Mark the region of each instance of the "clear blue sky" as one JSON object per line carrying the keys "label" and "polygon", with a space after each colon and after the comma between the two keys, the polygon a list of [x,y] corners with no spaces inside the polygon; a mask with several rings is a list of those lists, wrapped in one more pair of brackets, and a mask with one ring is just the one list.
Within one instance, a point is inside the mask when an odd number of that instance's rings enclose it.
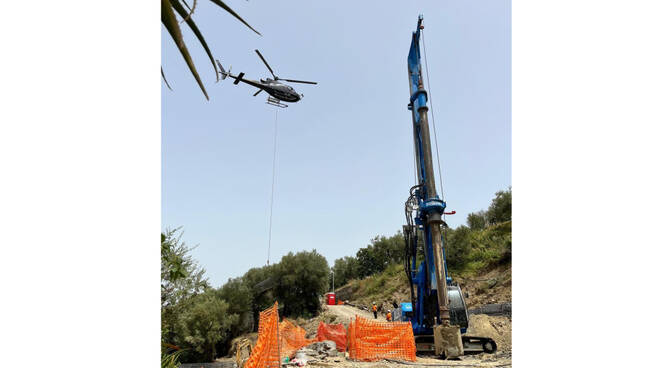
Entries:
{"label": "clear blue sky", "polygon": [[[279,111],[278,150],[272,237],[271,262],[277,262],[285,253],[315,249],[325,256],[331,266],[336,258],[354,254],[375,236],[395,234],[404,222],[403,204],[415,177],[410,114],[406,107],[409,96],[406,59],[417,16],[423,12],[432,92],[447,208],[458,212],[447,221],[453,227],[464,224],[467,214],[487,207],[495,192],[511,186],[511,1],[459,1],[339,2],[231,0],[226,2],[264,36],[260,37],[209,1],[200,0],[194,18],[217,58],[235,72],[245,72],[247,78],[265,78],[269,73],[253,50],[258,47],[280,77],[318,81],[318,86],[294,85],[305,97],[301,102]],[[266,93],[251,97],[256,90],[244,84],[234,86],[228,79],[217,84],[209,59],[184,25],[184,36],[212,100],[206,101],[166,31],[162,31],[162,65],[173,91],[162,88],[162,229],[183,226],[186,244],[198,246],[193,252],[215,287],[266,262],[275,106],[265,105]]]}

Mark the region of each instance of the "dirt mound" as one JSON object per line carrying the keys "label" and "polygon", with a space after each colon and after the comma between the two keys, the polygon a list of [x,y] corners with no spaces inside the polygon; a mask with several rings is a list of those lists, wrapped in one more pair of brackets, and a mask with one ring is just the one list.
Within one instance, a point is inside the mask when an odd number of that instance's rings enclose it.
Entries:
{"label": "dirt mound", "polygon": [[498,351],[511,351],[512,345],[512,333],[511,331],[512,323],[510,318],[502,316],[490,316],[482,314],[477,315],[471,315],[469,318],[469,326],[466,335],[489,337],[496,341]]}
{"label": "dirt mound", "polygon": [[327,324],[341,323],[342,321],[339,320],[335,313],[329,312],[328,307],[325,303],[322,307],[321,313],[317,316],[311,319],[297,318],[295,321],[297,325],[303,328],[306,332],[306,338],[315,338],[320,322],[323,322]]}

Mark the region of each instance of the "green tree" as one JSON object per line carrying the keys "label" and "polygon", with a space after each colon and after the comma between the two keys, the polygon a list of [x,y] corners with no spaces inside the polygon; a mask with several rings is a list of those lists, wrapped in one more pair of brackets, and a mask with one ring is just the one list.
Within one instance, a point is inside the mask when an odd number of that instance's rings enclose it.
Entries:
{"label": "green tree", "polygon": [[227,313],[234,314],[238,316],[237,322],[231,325],[231,336],[237,336],[253,329],[252,325],[253,319],[252,310],[253,296],[252,292],[241,276],[240,278],[228,279],[230,280],[217,290],[217,297],[227,302],[228,306]]}
{"label": "green tree", "polygon": [[511,226],[512,192],[510,186],[508,190],[497,191],[487,211],[481,211],[469,214],[467,220],[469,227],[461,226],[453,230],[448,228],[446,248],[447,264],[451,271],[473,273],[498,264],[505,264],[511,261]]}
{"label": "green tree", "polygon": [[468,214],[467,218],[467,222],[470,229],[474,230],[478,230],[486,228],[487,220],[486,212],[482,210],[477,212]]}
{"label": "green tree", "polygon": [[325,258],[315,250],[310,251],[312,252],[304,251],[294,254],[290,252],[282,258],[276,266],[277,283],[276,292],[277,298],[283,306],[283,314],[286,316],[301,316],[308,317],[317,313],[320,309],[320,297],[328,290],[328,285],[327,281],[330,275],[330,270]]}
{"label": "green tree", "polygon": [[172,342],[176,333],[175,328],[180,315],[186,307],[187,301],[192,297],[203,292],[209,288],[208,279],[204,276],[205,270],[199,266],[190,254],[191,249],[181,239],[183,233],[178,228],[161,233],[161,338],[163,342]]}
{"label": "green tree", "polygon": [[445,252],[447,264],[447,267],[452,270],[459,270],[464,267],[468,259],[471,250],[470,239],[470,235],[473,230],[465,226],[461,225],[455,229],[448,229],[445,245]]}
{"label": "green tree", "polygon": [[357,262],[358,260],[358,274],[360,279],[364,278],[377,272],[379,272],[379,268],[374,252],[373,247],[368,246],[364,248],[360,248],[356,254]]}
{"label": "green tree", "polygon": [[[275,296],[275,287],[277,283],[277,277],[275,273],[275,265],[263,266],[265,267],[252,268],[245,273],[242,278],[245,284],[250,291],[252,303],[251,306],[253,321],[258,321],[259,312],[268,308],[273,304],[276,299]],[[254,323],[253,330],[257,330],[258,324]]]}
{"label": "green tree", "polygon": [[381,236],[377,236],[372,242],[379,263],[383,270],[392,264],[398,264],[402,262],[404,258],[405,247],[405,243],[402,232],[399,232],[391,237]]}
{"label": "green tree", "polygon": [[390,264],[399,264],[403,262],[405,253],[405,241],[401,232],[390,237],[380,236],[376,236],[366,248],[359,249],[356,255],[358,266],[358,276],[362,278],[384,271]]}
{"label": "green tree", "polygon": [[[348,256],[343,257],[335,260],[332,270],[334,273],[334,284],[336,288],[343,286],[351,280],[359,277],[358,270],[358,260],[354,257]],[[332,280],[330,280],[330,285],[332,285]]]}
{"label": "green tree", "polygon": [[487,220],[489,225],[491,225],[502,222],[511,221],[512,217],[512,195],[511,186],[506,190],[496,192],[495,198],[492,201],[486,213]]}
{"label": "green tree", "polygon": [[353,279],[359,278],[358,277],[358,260],[354,257],[346,256],[348,257],[344,257],[344,258],[346,262],[346,266],[345,275],[344,273],[345,280],[344,284]]}
{"label": "green tree", "polygon": [[237,322],[240,317],[236,314],[232,314],[228,313],[229,305],[223,300],[217,297],[216,293],[212,292],[208,292],[192,297],[188,306],[183,312],[179,321],[179,328],[180,333],[177,342],[182,345],[187,345],[191,348],[183,351],[186,356],[185,361],[197,361],[212,362],[216,356],[216,344],[229,339],[231,326]]}

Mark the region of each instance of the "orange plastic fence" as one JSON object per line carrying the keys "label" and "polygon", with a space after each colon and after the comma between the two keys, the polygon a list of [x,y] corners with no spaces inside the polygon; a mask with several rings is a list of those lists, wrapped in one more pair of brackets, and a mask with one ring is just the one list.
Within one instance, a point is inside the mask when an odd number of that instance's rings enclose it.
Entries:
{"label": "orange plastic fence", "polygon": [[287,319],[285,319],[279,324],[280,344],[280,353],[281,357],[292,357],[298,349],[316,341],[316,339],[309,339],[305,338],[306,332],[305,330]]}
{"label": "orange plastic fence", "polygon": [[373,361],[386,358],[399,359],[410,361],[416,361],[416,350],[412,327],[410,322],[380,322],[357,316],[355,320],[349,324],[348,338],[349,352],[350,358],[365,361]]}
{"label": "orange plastic fence", "polygon": [[317,341],[331,340],[335,342],[337,347],[337,350],[342,352],[346,351],[347,335],[346,329],[343,324],[325,324],[324,322],[320,322],[317,332]]}
{"label": "orange plastic fence", "polygon": [[278,322],[279,318],[278,313],[278,303],[276,302],[272,307],[260,313],[259,317],[258,338],[256,344],[252,350],[249,358],[245,363],[244,368],[279,368],[280,364],[280,359],[278,351]]}

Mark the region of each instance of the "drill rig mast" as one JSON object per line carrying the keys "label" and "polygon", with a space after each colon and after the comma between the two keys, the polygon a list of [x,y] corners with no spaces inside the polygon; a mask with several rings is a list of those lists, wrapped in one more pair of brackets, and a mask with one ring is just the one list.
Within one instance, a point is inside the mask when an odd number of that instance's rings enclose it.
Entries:
{"label": "drill rig mast", "polygon": [[[410,92],[410,100],[407,108],[412,111],[414,150],[415,154],[417,184],[410,189],[410,195],[405,205],[407,225],[402,228],[406,244],[406,259],[404,264],[411,290],[411,303],[402,303],[403,319],[411,322],[416,339],[418,351],[431,351],[450,357],[456,357],[468,352],[495,352],[495,341],[488,338],[460,336],[468,328],[468,314],[461,289],[448,275],[445,257],[445,240],[442,229],[448,225],[443,220],[447,203],[438,196],[435,183],[432,152],[427,112],[428,93],[424,88],[419,41],[421,34],[423,18],[420,14],[416,30],[413,34],[408,59],[408,73]],[[417,267],[417,253],[424,257]]]}

